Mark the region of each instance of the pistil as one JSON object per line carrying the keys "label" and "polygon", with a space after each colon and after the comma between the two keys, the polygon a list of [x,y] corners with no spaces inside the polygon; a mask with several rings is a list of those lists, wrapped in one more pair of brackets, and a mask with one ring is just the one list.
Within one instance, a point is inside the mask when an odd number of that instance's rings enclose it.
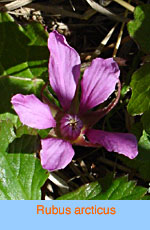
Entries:
{"label": "pistil", "polygon": [[73,141],[74,140],[80,135],[81,130],[83,126],[82,122],[78,116],[77,115],[73,115],[67,114],[63,116],[60,122],[60,129],[61,135],[65,138]]}

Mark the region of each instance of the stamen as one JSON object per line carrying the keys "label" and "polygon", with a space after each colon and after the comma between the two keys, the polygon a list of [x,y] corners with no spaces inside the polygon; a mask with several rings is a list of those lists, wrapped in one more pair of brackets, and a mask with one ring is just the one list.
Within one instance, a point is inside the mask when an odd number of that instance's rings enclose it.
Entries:
{"label": "stamen", "polygon": [[81,130],[83,126],[82,122],[78,117],[77,115],[73,115],[67,114],[61,119],[60,124],[60,129],[61,135],[65,138],[73,141],[74,140],[80,135]]}

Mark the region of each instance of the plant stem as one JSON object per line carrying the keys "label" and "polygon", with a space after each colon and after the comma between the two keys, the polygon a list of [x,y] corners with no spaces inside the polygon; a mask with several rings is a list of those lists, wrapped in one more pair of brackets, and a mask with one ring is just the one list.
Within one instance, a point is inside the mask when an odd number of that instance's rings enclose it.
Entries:
{"label": "plant stem", "polygon": [[132,12],[134,12],[135,9],[136,8],[125,1],[121,0],[112,0],[114,1],[121,5],[127,9]]}
{"label": "plant stem", "polygon": [[[122,38],[123,34],[123,31],[125,26],[125,22],[123,22],[121,26],[117,41],[115,45],[114,52],[113,53],[113,57],[116,57],[117,52],[121,43]],[[124,15],[125,18],[127,18],[128,13],[128,9],[126,9]],[[130,4],[130,0],[128,0],[128,3],[130,6],[129,2]]]}

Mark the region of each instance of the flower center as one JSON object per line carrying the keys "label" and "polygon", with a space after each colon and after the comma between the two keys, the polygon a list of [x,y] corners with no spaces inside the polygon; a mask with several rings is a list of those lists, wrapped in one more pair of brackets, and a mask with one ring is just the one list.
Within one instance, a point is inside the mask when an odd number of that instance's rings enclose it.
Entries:
{"label": "flower center", "polygon": [[66,114],[65,117],[64,115],[60,121],[60,131],[62,136],[70,140],[75,140],[80,134],[81,130],[83,126],[82,121],[77,117],[79,116],[75,115]]}

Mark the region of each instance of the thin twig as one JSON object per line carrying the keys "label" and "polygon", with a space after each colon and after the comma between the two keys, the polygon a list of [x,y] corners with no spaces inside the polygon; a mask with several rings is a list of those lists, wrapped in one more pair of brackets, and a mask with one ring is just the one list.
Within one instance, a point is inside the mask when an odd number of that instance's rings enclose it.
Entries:
{"label": "thin twig", "polygon": [[81,180],[84,184],[89,182],[89,180],[85,177],[84,173],[81,172],[78,167],[75,166],[73,162],[72,161],[69,165],[71,169],[76,175],[77,177],[81,176],[80,177]]}
{"label": "thin twig", "polygon": [[33,8],[38,11],[39,10],[44,12],[53,14],[54,15],[59,15],[63,17],[70,17],[80,19],[82,19],[82,15],[72,12],[69,11],[62,8],[64,7],[60,6],[53,6],[45,4],[45,3],[40,2],[38,3],[32,3],[28,5],[29,8]]}
{"label": "thin twig", "polygon": [[64,189],[69,190],[69,187],[67,183],[61,178],[57,175],[55,173],[51,172],[48,178],[49,178],[49,180],[53,182],[53,183],[59,187]]}
{"label": "thin twig", "polygon": [[82,16],[82,20],[87,20],[97,13],[96,11],[90,8],[89,10],[88,8],[87,12],[86,10]]}
{"label": "thin twig", "polygon": [[17,0],[15,1],[14,1],[10,3],[3,5],[5,6],[0,7],[0,10],[7,11],[9,11],[17,9],[26,5],[34,1],[35,0]]}
{"label": "thin twig", "polygon": [[132,12],[134,12],[135,8],[135,7],[126,2],[122,0],[112,0],[114,1],[121,5],[127,9]]}
{"label": "thin twig", "polygon": [[[122,38],[123,34],[123,31],[125,26],[125,22],[123,22],[121,26],[120,31],[118,36],[117,41],[115,45],[115,47],[113,53],[113,57],[116,57],[117,52],[121,43]],[[124,15],[125,19],[126,18],[128,14],[128,10],[126,8]],[[130,2],[130,1],[131,0],[127,1]]]}
{"label": "thin twig", "polygon": [[0,0],[0,3],[3,2],[1,3],[6,2],[11,2],[15,0]]}
{"label": "thin twig", "polygon": [[101,42],[100,44],[93,53],[91,59],[92,59],[100,55],[104,47],[107,43],[111,37],[115,29],[118,24],[119,23],[116,23],[106,36]]}
{"label": "thin twig", "polygon": [[92,8],[98,12],[107,16],[108,17],[112,18],[114,20],[122,22],[126,21],[126,19],[124,18],[122,18],[111,12],[104,7],[95,2],[96,1],[90,0],[86,0],[86,1]]}
{"label": "thin twig", "polygon": [[114,168],[115,167],[124,172],[131,174],[133,174],[133,176],[136,176],[138,178],[143,179],[140,174],[134,172],[133,170],[126,167],[113,161],[107,159],[103,157],[100,157],[96,160],[98,161],[109,166],[113,167]]}
{"label": "thin twig", "polygon": [[87,174],[87,179],[88,177],[90,181],[95,181],[95,178],[89,173],[86,165],[84,161],[83,160],[79,160],[79,163],[82,169],[85,174],[86,176]]}

